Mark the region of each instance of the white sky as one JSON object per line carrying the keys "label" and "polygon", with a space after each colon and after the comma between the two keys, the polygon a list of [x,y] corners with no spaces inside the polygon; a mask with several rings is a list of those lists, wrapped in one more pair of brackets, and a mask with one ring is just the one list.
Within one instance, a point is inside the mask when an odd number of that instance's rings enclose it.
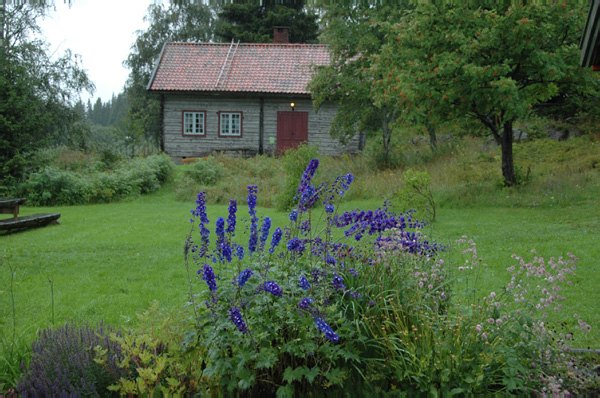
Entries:
{"label": "white sky", "polygon": [[[126,59],[136,38],[135,31],[146,29],[147,25],[143,20],[147,8],[154,0],[72,0],[71,8],[61,0],[55,0],[55,11],[51,8],[47,17],[39,22],[44,37],[50,47],[50,51],[61,54],[67,49],[81,56],[83,68],[87,70],[89,78],[95,83],[96,90],[91,99],[93,103],[97,97],[101,97],[103,102],[110,100],[113,94],[118,94],[122,89],[129,73],[128,69],[122,66],[122,62]],[[84,102],[91,96],[84,91],[81,95]]]}

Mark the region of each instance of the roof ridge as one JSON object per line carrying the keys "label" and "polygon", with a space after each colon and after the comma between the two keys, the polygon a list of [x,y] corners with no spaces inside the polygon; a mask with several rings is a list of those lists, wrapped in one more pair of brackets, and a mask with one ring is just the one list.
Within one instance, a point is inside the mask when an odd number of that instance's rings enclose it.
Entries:
{"label": "roof ridge", "polygon": [[[264,46],[275,47],[279,46],[284,47],[288,46],[291,47],[329,47],[329,44],[315,43],[241,43],[240,41],[239,46]],[[228,46],[231,44],[229,43],[224,43],[202,42],[166,42],[167,45],[189,45],[196,46],[194,45]]]}

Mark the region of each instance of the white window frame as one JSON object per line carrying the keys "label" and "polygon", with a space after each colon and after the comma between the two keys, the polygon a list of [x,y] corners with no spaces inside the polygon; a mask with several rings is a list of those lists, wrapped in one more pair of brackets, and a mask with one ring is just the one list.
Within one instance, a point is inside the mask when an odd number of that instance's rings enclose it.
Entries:
{"label": "white window frame", "polygon": [[185,136],[206,136],[206,111],[190,111],[184,110],[182,116],[182,134]]}
{"label": "white window frame", "polygon": [[[219,137],[242,137],[243,133],[243,112],[239,111],[219,111]],[[234,123],[237,118],[239,124],[236,129]]]}

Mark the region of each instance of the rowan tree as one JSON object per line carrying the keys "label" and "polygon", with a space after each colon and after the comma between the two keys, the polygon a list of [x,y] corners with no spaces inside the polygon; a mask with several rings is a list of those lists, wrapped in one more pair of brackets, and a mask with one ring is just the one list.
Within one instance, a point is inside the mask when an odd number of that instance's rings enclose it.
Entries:
{"label": "rowan tree", "polygon": [[585,20],[585,10],[578,6],[571,8],[563,4],[553,6],[534,4],[489,8],[424,4],[419,6],[398,23],[387,23],[385,44],[382,48],[377,68],[388,71],[390,78],[376,82],[380,87],[376,95],[386,101],[396,101],[404,107],[401,118],[416,114],[434,118],[438,115],[451,115],[455,117],[473,117],[482,123],[501,147],[502,155],[502,172],[505,186],[512,186],[518,183],[513,157],[513,124],[530,113],[533,107],[554,97],[565,87],[569,87],[571,92],[583,96],[598,88],[599,78],[587,70],[580,68],[578,43]]}

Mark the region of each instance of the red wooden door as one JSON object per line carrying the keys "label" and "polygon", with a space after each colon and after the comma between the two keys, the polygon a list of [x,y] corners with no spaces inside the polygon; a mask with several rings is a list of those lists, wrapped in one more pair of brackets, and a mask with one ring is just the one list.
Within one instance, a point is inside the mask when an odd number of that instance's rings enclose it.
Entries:
{"label": "red wooden door", "polygon": [[299,147],[300,143],[308,141],[308,112],[286,111],[277,111],[277,154],[283,153],[286,149]]}

